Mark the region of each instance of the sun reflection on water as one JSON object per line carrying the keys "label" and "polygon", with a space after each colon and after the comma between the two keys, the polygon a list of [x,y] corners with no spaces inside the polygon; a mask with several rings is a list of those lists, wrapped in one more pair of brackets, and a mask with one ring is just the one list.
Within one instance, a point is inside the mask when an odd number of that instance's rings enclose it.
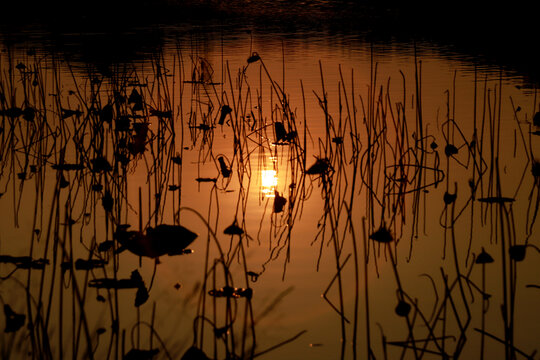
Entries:
{"label": "sun reflection on water", "polygon": [[278,182],[278,176],[277,171],[275,166],[277,161],[275,156],[269,156],[262,164],[260,172],[260,177],[261,195],[262,199],[275,197],[275,191],[277,190]]}
{"label": "sun reflection on water", "polygon": [[261,171],[261,190],[263,197],[274,197],[276,188],[278,184],[278,179],[276,170],[272,169],[265,169]]}

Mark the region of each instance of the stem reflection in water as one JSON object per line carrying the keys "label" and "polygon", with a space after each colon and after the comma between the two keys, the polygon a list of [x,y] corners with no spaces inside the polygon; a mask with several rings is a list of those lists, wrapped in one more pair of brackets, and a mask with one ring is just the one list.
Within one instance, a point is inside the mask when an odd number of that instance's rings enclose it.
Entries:
{"label": "stem reflection in water", "polygon": [[431,77],[441,72],[415,52],[407,70],[392,68],[386,75],[372,53],[363,67],[314,61],[310,79],[301,79],[304,58],[290,64],[282,44],[279,61],[262,44],[251,44],[246,54],[204,54],[195,46],[168,49],[145,62],[116,64],[103,68],[60,60],[53,54],[4,52],[1,59],[0,96],[0,193],[1,197],[0,300],[4,306],[4,334],[0,339],[1,357],[133,359],[157,357],[190,359],[285,358],[440,358],[535,357],[538,324],[536,245],[538,202],[538,107],[535,90],[526,93],[503,82],[503,78],[474,71],[470,87],[462,86],[456,71],[444,89],[432,88]]}

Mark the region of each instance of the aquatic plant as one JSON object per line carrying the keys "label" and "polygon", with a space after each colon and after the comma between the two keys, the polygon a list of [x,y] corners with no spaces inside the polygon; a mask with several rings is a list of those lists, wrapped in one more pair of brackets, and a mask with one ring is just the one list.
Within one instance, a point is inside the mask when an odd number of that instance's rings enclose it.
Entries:
{"label": "aquatic plant", "polygon": [[[265,323],[291,291],[267,290],[269,276],[286,279],[298,256],[299,242],[310,244],[314,254],[310,281],[316,280],[331,315],[326,336],[337,341],[331,350],[336,358],[420,357],[484,357],[497,343],[505,358],[530,357],[534,349],[518,340],[524,318],[519,303],[527,301],[522,279],[530,279],[524,269],[532,269],[539,196],[539,172],[533,142],[521,129],[523,112],[514,111],[515,124],[502,121],[501,81],[490,89],[487,80],[475,90],[474,113],[462,121],[456,120],[456,86],[448,90],[443,122],[429,121],[423,105],[421,61],[415,61],[412,102],[406,74],[401,72],[402,89],[380,82],[376,62],[372,60],[368,84],[358,84],[357,74],[338,68],[337,84],[328,84],[324,65],[319,62],[320,88],[306,95],[302,81],[296,97],[290,97],[284,51],[281,78],[278,82],[266,54],[250,51],[235,72],[227,61],[218,62],[195,52],[186,57],[180,45],[174,55],[157,54],[146,64],[112,64],[107,72],[87,64],[81,68],[52,56],[40,60],[34,54],[19,62],[3,54],[0,82],[0,197],[12,214],[9,235],[2,234],[1,286],[17,298],[3,296],[5,328],[4,343],[18,335],[34,358],[119,358],[252,359],[292,346],[307,331],[300,328],[276,341],[264,333],[274,325]],[[514,132],[514,153],[503,151],[504,134]],[[524,177],[512,180],[518,166]],[[428,279],[430,288],[417,279]],[[475,95],[484,90],[481,102]],[[379,337],[373,325],[380,324]]]}

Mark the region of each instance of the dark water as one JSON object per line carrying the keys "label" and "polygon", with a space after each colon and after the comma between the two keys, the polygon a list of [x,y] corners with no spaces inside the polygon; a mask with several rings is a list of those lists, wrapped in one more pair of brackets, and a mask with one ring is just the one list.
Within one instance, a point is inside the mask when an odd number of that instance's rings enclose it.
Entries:
{"label": "dark water", "polygon": [[[534,58],[526,54],[534,38],[528,10],[517,5],[509,11],[456,5],[446,9],[385,4],[342,2],[200,2],[181,5],[140,1],[113,8],[99,2],[82,14],[70,3],[31,6],[26,12],[13,3],[17,15],[3,25],[1,62],[0,293],[4,308],[1,350],[4,358],[229,358],[432,358],[504,358],[535,357],[538,329],[537,248],[538,166],[537,113]],[[40,21],[40,11],[51,17]],[[488,252],[494,261],[485,264]]]}

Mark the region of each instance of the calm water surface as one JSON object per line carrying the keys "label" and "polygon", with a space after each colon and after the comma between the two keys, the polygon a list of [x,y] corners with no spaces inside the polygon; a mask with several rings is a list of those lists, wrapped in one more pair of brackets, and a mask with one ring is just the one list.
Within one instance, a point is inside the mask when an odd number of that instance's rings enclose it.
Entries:
{"label": "calm water surface", "polygon": [[[233,30],[163,27],[158,46],[138,32],[123,34],[127,44],[107,42],[107,34],[70,33],[54,39],[33,32],[22,41],[3,46],[1,61],[1,165],[0,300],[24,320],[5,309],[4,322],[14,327],[1,338],[4,357],[118,358],[135,348],[157,358],[180,358],[192,344],[212,358],[300,359],[429,357],[460,356],[468,358],[534,355],[539,327],[536,249],[538,190],[538,144],[532,119],[538,111],[536,92],[519,73],[422,42],[368,41],[358,36],[312,32],[294,34],[267,32],[247,27]],[[150,258],[129,248],[123,252],[116,232],[121,224],[131,224],[131,242],[146,240],[143,254],[149,255],[150,227],[179,224],[197,234],[188,254]],[[96,260],[89,269],[77,269],[76,260]],[[495,262],[483,265],[477,261],[484,250]],[[164,234],[160,237],[180,244],[184,236]],[[128,280],[135,269],[145,283]],[[233,223],[242,234],[223,233]],[[112,286],[96,289],[96,278]],[[231,109],[219,124],[224,104]],[[278,123],[284,125],[285,135],[279,138]],[[111,104],[110,119],[102,109]],[[227,286],[237,291],[227,297]],[[521,262],[518,252],[527,251]]]}

